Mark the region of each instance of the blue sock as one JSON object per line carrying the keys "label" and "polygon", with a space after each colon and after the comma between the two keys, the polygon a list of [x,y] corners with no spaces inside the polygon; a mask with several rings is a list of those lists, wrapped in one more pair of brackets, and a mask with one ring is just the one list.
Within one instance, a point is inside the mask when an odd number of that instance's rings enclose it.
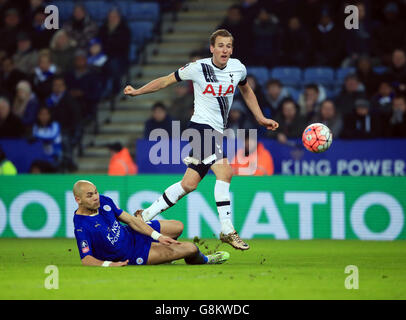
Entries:
{"label": "blue sock", "polygon": [[206,264],[208,261],[208,257],[204,255],[204,254],[200,252],[199,248],[196,246],[198,250],[196,254],[192,256],[188,257],[187,257],[184,259],[187,264]]}

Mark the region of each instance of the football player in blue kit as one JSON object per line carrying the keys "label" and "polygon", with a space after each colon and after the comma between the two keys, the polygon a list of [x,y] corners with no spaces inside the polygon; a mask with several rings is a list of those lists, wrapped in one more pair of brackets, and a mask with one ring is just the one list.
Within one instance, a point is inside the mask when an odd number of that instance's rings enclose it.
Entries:
{"label": "football player in blue kit", "polygon": [[181,234],[183,230],[183,225],[180,221],[170,220],[159,221],[155,220],[145,222],[140,215],[131,215],[116,206],[111,198],[99,194],[95,185],[89,181],[79,180],[74,184],[73,191],[78,207],[74,214],[74,231],[82,264],[88,266],[103,266],[148,265],[165,263],[180,259],[184,259],[187,264],[219,264],[228,260],[229,253],[221,251],[207,256],[201,253],[196,245],[190,242],[183,242],[176,240]]}

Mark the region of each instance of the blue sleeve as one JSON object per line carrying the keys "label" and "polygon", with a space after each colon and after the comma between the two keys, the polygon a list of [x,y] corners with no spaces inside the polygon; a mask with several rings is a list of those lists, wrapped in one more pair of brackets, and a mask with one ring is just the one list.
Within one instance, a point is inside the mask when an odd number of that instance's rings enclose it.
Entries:
{"label": "blue sleeve", "polygon": [[93,256],[92,248],[91,239],[88,233],[87,232],[83,227],[79,227],[79,228],[75,227],[75,231],[74,231],[81,260],[82,259],[87,255],[91,255]]}
{"label": "blue sleeve", "polygon": [[114,214],[117,219],[122,213],[124,211],[120,208],[116,206],[116,205],[111,198],[104,196],[105,199],[107,204],[111,207],[112,211]]}

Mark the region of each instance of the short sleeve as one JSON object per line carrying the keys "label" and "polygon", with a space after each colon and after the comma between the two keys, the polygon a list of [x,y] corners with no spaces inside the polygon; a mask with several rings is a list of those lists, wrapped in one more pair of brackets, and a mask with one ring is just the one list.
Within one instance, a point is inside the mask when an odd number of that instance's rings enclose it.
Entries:
{"label": "short sleeve", "polygon": [[78,227],[80,228],[75,227],[75,231],[74,232],[81,260],[82,259],[88,255],[93,255],[92,248],[91,239],[85,228],[81,227]]}
{"label": "short sleeve", "polygon": [[122,213],[123,211],[123,209],[119,208],[114,202],[111,198],[105,196],[106,203],[111,207],[111,210],[114,214],[117,219]]}
{"label": "short sleeve", "polygon": [[195,78],[196,72],[196,64],[197,63],[193,62],[185,65],[176,71],[175,72],[175,77],[177,81],[192,80]]}
{"label": "short sleeve", "polygon": [[241,70],[242,68],[241,77],[238,85],[245,85],[247,82],[247,72],[246,68],[242,63],[241,66]]}

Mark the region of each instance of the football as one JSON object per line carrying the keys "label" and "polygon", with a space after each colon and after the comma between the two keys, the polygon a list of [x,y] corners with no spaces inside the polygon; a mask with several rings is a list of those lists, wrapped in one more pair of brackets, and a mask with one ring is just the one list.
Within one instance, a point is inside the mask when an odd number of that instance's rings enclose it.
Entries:
{"label": "football", "polygon": [[313,123],[306,127],[303,133],[302,137],[302,141],[305,148],[310,151],[316,153],[320,153],[328,150],[332,143],[333,136],[331,130],[325,125],[321,123]]}

